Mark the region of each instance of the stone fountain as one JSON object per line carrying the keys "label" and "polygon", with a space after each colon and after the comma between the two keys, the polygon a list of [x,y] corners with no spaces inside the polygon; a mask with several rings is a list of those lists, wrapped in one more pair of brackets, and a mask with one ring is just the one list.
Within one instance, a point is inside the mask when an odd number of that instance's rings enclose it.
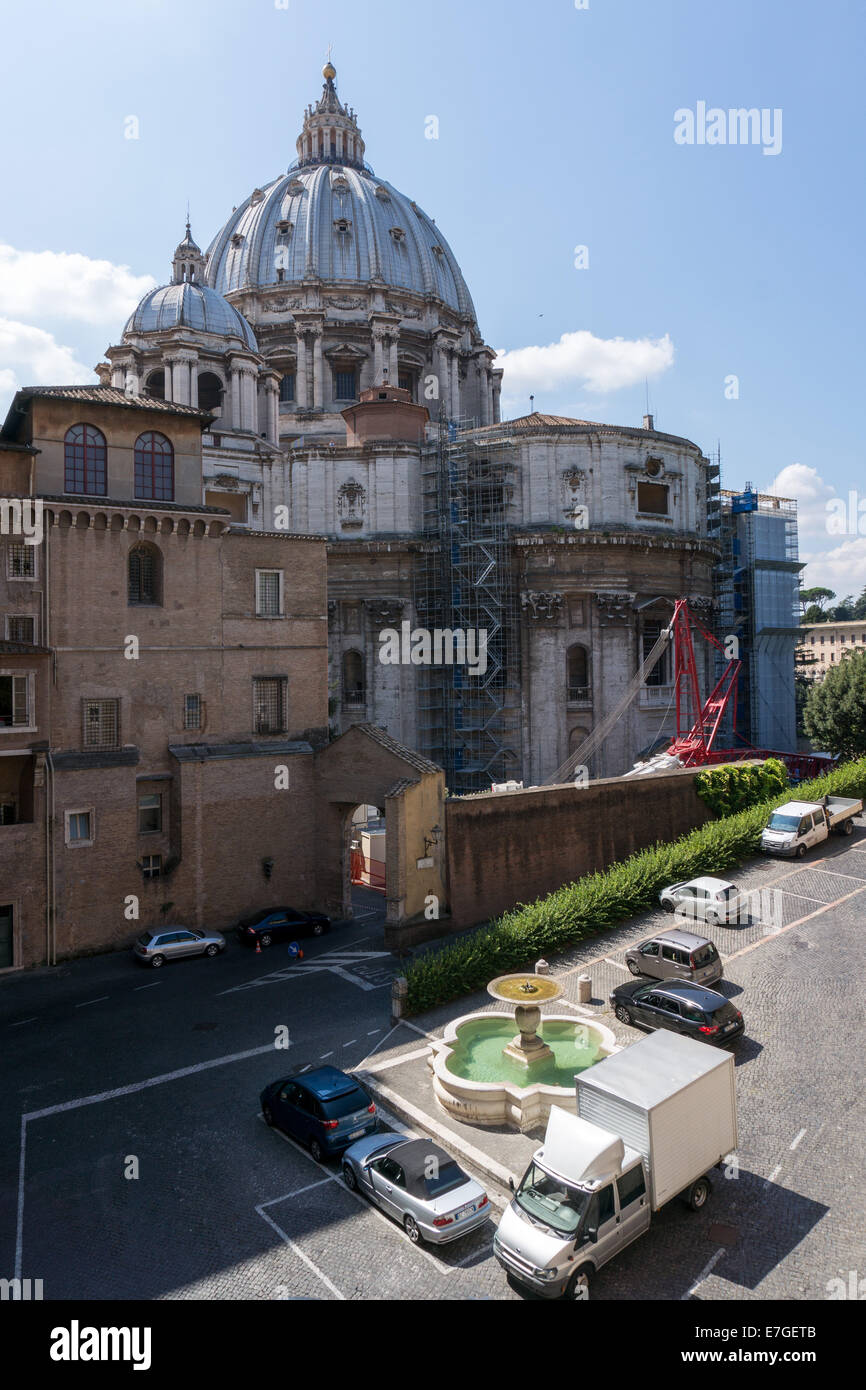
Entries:
{"label": "stone fountain", "polygon": [[563,997],[562,987],[547,975],[527,973],[500,976],[488,985],[488,993],[498,1001],[515,1005],[513,1021],[499,1012],[479,1012],[456,1019],[446,1026],[443,1038],[432,1043],[428,1063],[433,1074],[433,1087],[437,1100],[448,1113],[470,1123],[495,1126],[507,1124],[526,1131],[544,1123],[552,1104],[573,1108],[575,1093],[574,1075],[618,1049],[612,1032],[601,1024],[562,1014],[546,1015],[542,1025],[542,1006]]}

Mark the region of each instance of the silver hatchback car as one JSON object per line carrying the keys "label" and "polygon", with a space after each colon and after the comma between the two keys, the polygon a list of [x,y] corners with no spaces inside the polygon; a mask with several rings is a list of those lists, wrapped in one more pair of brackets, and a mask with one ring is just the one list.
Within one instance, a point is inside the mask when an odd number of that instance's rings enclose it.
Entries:
{"label": "silver hatchback car", "polygon": [[489,1199],[483,1187],[465,1173],[448,1153],[434,1142],[386,1132],[362,1138],[345,1151],[342,1161],[342,1176],[350,1190],[363,1192],[385,1212],[399,1221],[413,1243],[443,1244],[458,1238],[484,1224],[492,1214]]}
{"label": "silver hatchback car", "polygon": [[226,940],[219,932],[194,929],[173,925],[162,929],[145,930],[137,939],[133,947],[134,956],[142,963],[157,968],[162,966],[165,962],[193,955],[215,956],[226,949]]}
{"label": "silver hatchback car", "polygon": [[723,978],[723,965],[717,949],[711,940],[685,931],[673,930],[662,932],[626,951],[625,962],[632,974],[662,980],[684,980],[707,986]]}

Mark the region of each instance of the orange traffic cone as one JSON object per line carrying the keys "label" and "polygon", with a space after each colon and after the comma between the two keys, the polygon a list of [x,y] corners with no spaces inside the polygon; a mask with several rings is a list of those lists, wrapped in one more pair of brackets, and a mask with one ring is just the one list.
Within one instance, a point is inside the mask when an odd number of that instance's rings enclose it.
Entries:
{"label": "orange traffic cone", "polygon": [[261,945],[260,940],[257,939],[256,944],[256,954],[261,954]]}

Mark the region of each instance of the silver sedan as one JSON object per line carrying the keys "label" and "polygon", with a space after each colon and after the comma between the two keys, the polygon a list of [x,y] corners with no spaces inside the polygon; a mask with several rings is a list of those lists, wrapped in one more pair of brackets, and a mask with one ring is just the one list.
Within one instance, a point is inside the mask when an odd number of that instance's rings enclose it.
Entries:
{"label": "silver sedan", "polygon": [[192,955],[214,956],[225,950],[226,944],[225,938],[218,932],[187,928],[174,925],[160,929],[146,930],[137,939],[133,947],[134,956],[142,963],[157,968],[169,961]]}
{"label": "silver sedan", "polygon": [[489,1198],[481,1185],[466,1174],[446,1151],[429,1139],[416,1139],[393,1133],[379,1133],[360,1140],[347,1149],[342,1158],[342,1177],[350,1190],[363,1192],[386,1213],[399,1221],[413,1243],[445,1244],[485,1224],[491,1213]]}

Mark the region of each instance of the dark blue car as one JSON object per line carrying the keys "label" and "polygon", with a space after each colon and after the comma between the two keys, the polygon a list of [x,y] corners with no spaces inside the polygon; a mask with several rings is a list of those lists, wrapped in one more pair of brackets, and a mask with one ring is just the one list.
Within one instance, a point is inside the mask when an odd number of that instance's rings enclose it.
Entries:
{"label": "dark blue car", "polygon": [[298,937],[308,935],[319,936],[330,930],[330,920],[325,914],[309,911],[302,911],[288,907],[277,907],[263,910],[242,920],[236,927],[237,936],[241,944],[252,946],[258,944],[263,947],[282,942],[291,941]]}
{"label": "dark blue car", "polygon": [[261,1093],[262,1115],[268,1125],[275,1127],[309,1147],[312,1156],[317,1162],[327,1155],[337,1155],[361,1138],[376,1131],[378,1122],[376,1108],[366,1090],[352,1077],[333,1067],[326,1066],[271,1083]]}

